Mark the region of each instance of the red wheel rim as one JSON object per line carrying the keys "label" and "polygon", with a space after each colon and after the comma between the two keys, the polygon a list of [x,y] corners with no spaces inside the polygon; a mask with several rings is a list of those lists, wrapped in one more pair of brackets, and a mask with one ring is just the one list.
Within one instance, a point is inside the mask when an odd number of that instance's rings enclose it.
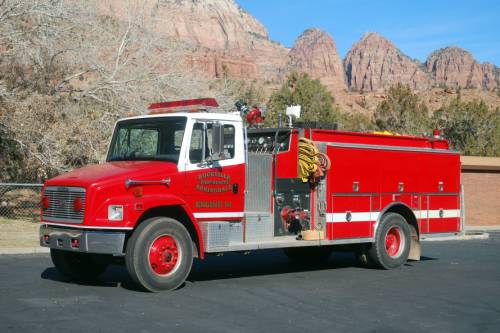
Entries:
{"label": "red wheel rim", "polygon": [[391,227],[393,228],[389,229],[386,235],[385,241],[386,249],[387,254],[391,257],[396,257],[400,254],[402,247],[401,240],[402,238],[400,229],[397,227]]}
{"label": "red wheel rim", "polygon": [[169,235],[162,235],[154,240],[151,245],[149,251],[149,261],[151,269],[158,275],[167,275],[173,272],[177,268],[180,261],[180,250],[176,241],[175,238]]}

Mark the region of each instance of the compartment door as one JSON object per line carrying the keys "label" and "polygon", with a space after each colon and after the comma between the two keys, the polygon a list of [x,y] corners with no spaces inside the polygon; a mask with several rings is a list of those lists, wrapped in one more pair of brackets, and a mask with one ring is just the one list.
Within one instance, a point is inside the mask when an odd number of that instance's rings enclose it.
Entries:
{"label": "compartment door", "polygon": [[327,235],[329,239],[356,238],[368,238],[372,236],[372,223],[376,220],[375,215],[371,211],[371,195],[367,194],[368,195],[334,195],[332,198],[332,206],[333,212],[327,214]]}
{"label": "compartment door", "polygon": [[460,231],[460,206],[459,195],[448,195],[429,195],[429,206],[427,211],[428,223],[428,233],[447,233]]}

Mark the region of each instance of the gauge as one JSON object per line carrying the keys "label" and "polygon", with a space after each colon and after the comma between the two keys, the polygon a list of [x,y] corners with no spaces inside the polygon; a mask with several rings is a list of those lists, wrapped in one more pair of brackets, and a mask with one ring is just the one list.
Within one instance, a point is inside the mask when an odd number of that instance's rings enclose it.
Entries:
{"label": "gauge", "polygon": [[265,138],[263,137],[259,137],[258,142],[259,145],[261,145],[265,143]]}

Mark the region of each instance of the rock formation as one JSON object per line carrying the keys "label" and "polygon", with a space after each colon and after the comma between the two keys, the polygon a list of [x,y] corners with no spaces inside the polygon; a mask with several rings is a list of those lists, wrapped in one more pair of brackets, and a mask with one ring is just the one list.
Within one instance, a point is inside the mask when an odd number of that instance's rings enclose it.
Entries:
{"label": "rock formation", "polygon": [[156,31],[160,36],[183,43],[186,47],[181,56],[188,67],[182,70],[193,70],[203,73],[211,79],[226,76],[239,79],[258,80],[276,86],[292,69],[309,73],[313,78],[317,78],[337,96],[346,91],[380,92],[397,83],[409,84],[415,90],[424,91],[434,86],[444,86],[456,88],[477,88],[491,91],[500,88],[500,69],[491,63],[481,64],[474,59],[471,54],[457,47],[448,47],[432,53],[424,65],[413,60],[401,52],[393,43],[376,33],[367,33],[351,49],[342,63],[332,37],[319,29],[307,29],[297,40],[291,50],[271,40],[265,27],[252,16],[237,5],[234,0],[131,0],[128,7],[120,0],[100,0],[99,4],[101,12],[126,21],[130,13],[139,17],[145,28]]}
{"label": "rock formation", "polygon": [[429,72],[435,84],[455,88],[477,88],[491,90],[498,86],[498,68],[489,63],[481,64],[475,60],[469,52],[457,47],[447,47],[431,53],[426,62],[427,71]]}
{"label": "rock formation", "polygon": [[[132,10],[142,14],[146,28],[155,30],[161,35],[183,42],[196,50],[187,55],[188,63],[214,77],[220,75],[223,68],[231,77],[254,79],[261,78],[267,80],[276,77],[283,65],[289,50],[280,44],[270,40],[266,28],[252,16],[246,12],[232,0],[147,0],[143,1],[131,2]],[[102,10],[123,20],[127,19],[127,11],[122,1],[116,0],[103,0],[101,4]]]}
{"label": "rock formation", "polygon": [[341,59],[338,53],[334,42],[331,36],[327,33],[318,29],[308,29],[297,39],[289,54],[288,70],[296,70],[308,73],[313,79],[318,79],[333,92],[337,92],[346,90],[345,77]]}
{"label": "rock formation", "polygon": [[426,89],[430,86],[429,78],[419,65],[419,63],[412,60],[395,47],[395,45],[383,37],[376,33],[366,33],[359,42],[354,45],[348,53],[344,61],[344,68],[346,72],[347,82],[350,89],[362,91],[373,91],[385,89],[397,83],[409,84],[412,88],[419,90]]}

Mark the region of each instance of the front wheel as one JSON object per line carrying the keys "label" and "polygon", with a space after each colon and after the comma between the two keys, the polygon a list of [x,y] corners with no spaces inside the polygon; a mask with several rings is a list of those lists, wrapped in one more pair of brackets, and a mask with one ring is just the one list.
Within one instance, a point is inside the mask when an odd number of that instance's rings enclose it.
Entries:
{"label": "front wheel", "polygon": [[83,282],[95,280],[98,276],[104,272],[108,265],[107,261],[100,260],[99,255],[84,253],[65,251],[57,249],[51,249],[50,251],[53,264],[61,274],[70,279]]}
{"label": "front wheel", "polygon": [[411,238],[410,237],[410,229],[408,224],[401,214],[393,213],[388,213],[383,216],[375,236],[375,243],[373,243],[368,251],[369,256],[376,266],[385,269],[389,269],[396,268],[402,265],[407,261],[410,249]]}
{"label": "front wheel", "polygon": [[185,227],[179,222],[173,219],[164,217],[156,217],[143,221],[141,224],[134,232],[127,245],[125,260],[127,270],[134,281],[147,290],[154,292],[164,290],[170,290],[178,288],[185,280],[189,274],[192,266],[193,258],[193,249],[191,239],[189,234]]}

